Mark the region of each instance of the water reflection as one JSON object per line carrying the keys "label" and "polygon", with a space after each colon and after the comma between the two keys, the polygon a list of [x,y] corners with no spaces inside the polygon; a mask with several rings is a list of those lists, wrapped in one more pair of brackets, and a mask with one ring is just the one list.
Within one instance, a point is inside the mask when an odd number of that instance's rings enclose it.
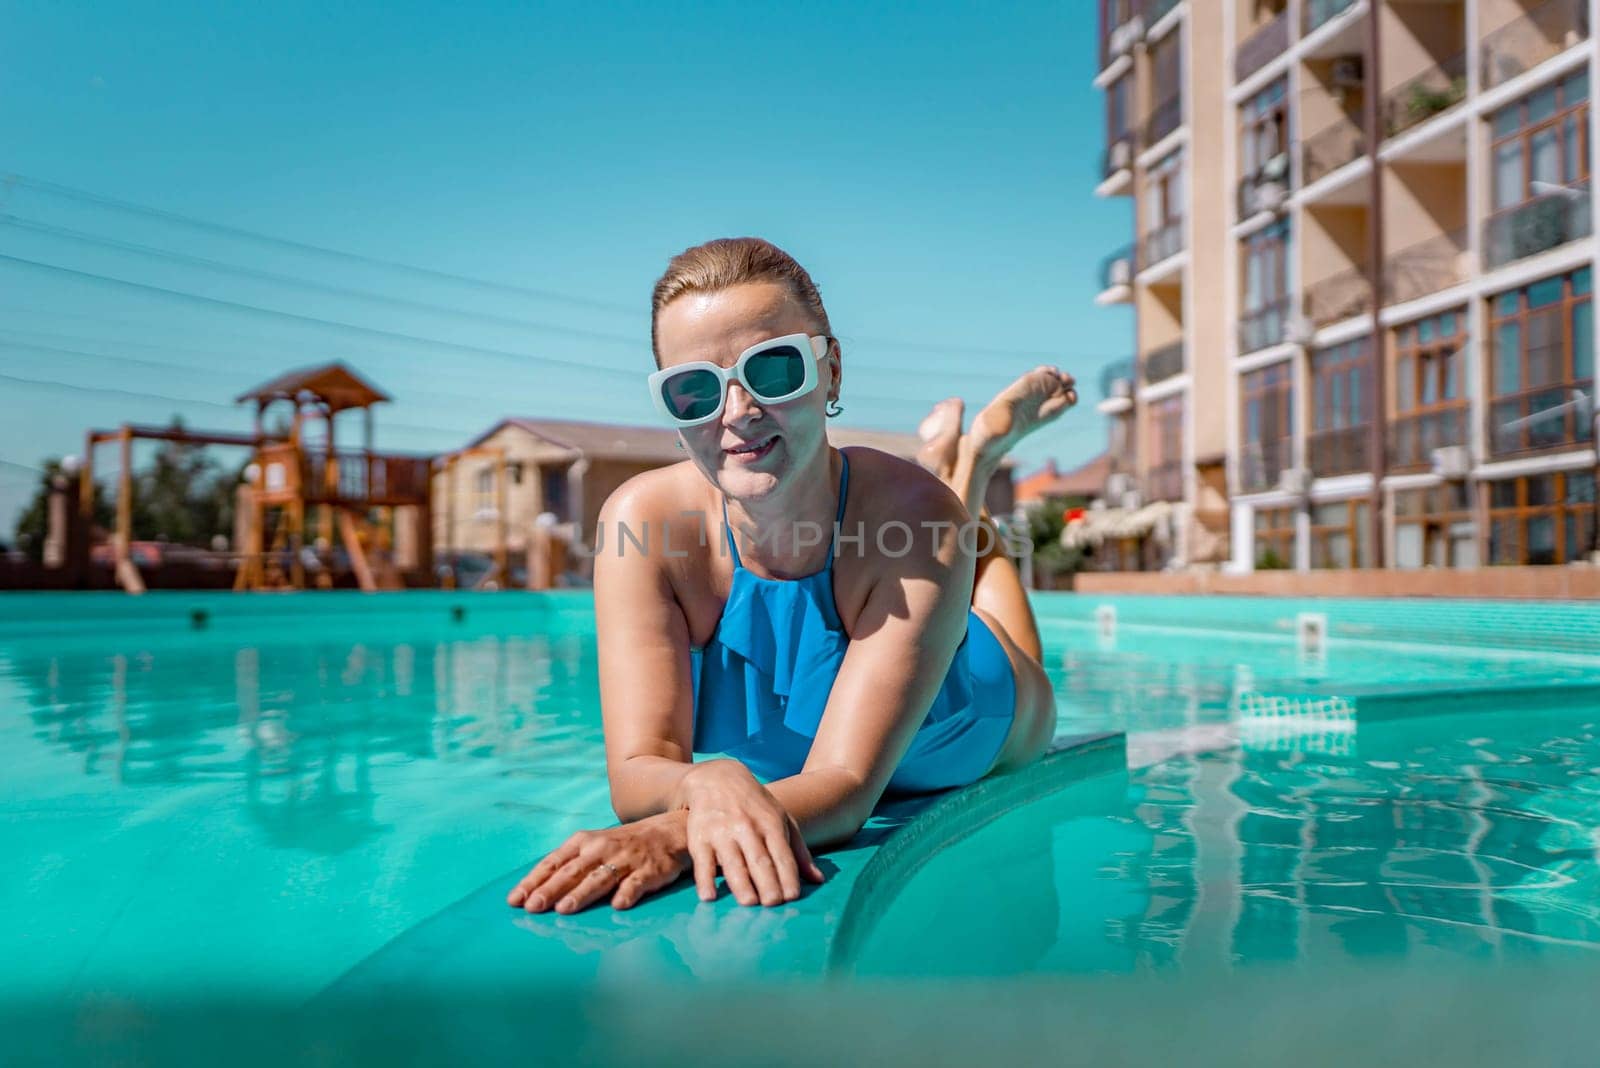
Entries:
{"label": "water reflection", "polygon": [[[7,648],[0,669],[20,694],[36,738],[57,752],[73,754],[79,774],[130,789],[173,790],[234,782],[242,786],[241,807],[273,845],[341,853],[383,830],[375,813],[385,768],[423,762],[493,765],[499,774],[546,778],[572,773],[574,762],[597,773],[600,741],[592,638],[534,633],[507,636],[479,633],[446,640],[384,643],[364,641],[157,642],[113,652],[36,650],[24,642]],[[9,767],[31,759],[16,752],[4,756]]]}

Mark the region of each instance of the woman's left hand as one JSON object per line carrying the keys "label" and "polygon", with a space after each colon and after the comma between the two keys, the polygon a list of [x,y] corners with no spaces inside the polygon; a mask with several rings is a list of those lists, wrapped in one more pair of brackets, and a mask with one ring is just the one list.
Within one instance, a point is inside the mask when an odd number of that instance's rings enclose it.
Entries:
{"label": "woman's left hand", "polygon": [[647,895],[676,881],[690,866],[685,815],[682,811],[662,814],[604,830],[575,832],[566,842],[539,862],[507,895],[508,904],[535,914],[552,908],[562,914],[574,913],[610,895],[612,908],[627,910]]}

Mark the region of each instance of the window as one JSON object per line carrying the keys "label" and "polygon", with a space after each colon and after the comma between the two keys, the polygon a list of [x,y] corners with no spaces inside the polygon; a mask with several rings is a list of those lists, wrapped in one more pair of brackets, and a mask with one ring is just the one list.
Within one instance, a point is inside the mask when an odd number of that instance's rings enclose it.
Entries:
{"label": "window", "polygon": [[1250,352],[1283,341],[1288,307],[1288,265],[1290,230],[1288,218],[1284,218],[1250,235],[1244,242],[1244,315],[1240,324],[1240,352]]}
{"label": "window", "polygon": [[1129,132],[1131,109],[1131,93],[1133,80],[1131,75],[1124,75],[1116,80],[1107,91],[1107,120],[1108,142],[1113,143],[1126,137]]}
{"label": "window", "polygon": [[1184,160],[1181,150],[1165,157],[1147,172],[1144,199],[1144,221],[1145,247],[1140,261],[1142,265],[1154,264],[1180,251],[1183,246],[1183,219],[1185,207]]}
{"label": "window", "polygon": [[1315,504],[1311,511],[1311,567],[1316,568],[1363,568],[1371,566],[1372,559],[1368,501],[1364,499]]}
{"label": "window", "polygon": [[541,505],[542,511],[554,513],[559,521],[566,521],[571,518],[568,514],[568,484],[566,468],[541,468]]}
{"label": "window", "polygon": [[1432,487],[1396,490],[1393,500],[1395,536],[1394,567],[1410,569],[1425,567],[1474,567],[1478,565],[1476,529],[1472,513],[1471,492],[1466,482],[1451,482]]}
{"label": "window", "polygon": [[481,511],[495,508],[495,469],[491,466],[480,467],[476,473],[474,485],[474,505],[476,510]]}
{"label": "window", "polygon": [[1486,226],[1485,254],[1492,267],[1586,236],[1592,229],[1586,188],[1590,175],[1590,160],[1587,70],[1581,70],[1560,81],[1549,84],[1497,112],[1491,119],[1491,196],[1494,213]]}
{"label": "window", "polygon": [[1151,56],[1152,86],[1151,97],[1154,103],[1146,124],[1144,143],[1152,146],[1178,128],[1182,119],[1180,34],[1170,32],[1154,46]]}
{"label": "window", "polygon": [[1254,543],[1255,565],[1258,570],[1286,569],[1294,567],[1296,510],[1292,507],[1258,508],[1254,510]]}
{"label": "window", "polygon": [[1311,468],[1319,475],[1327,476],[1362,471],[1369,467],[1368,447],[1371,377],[1371,347],[1369,338],[1361,338],[1319,351],[1311,359],[1312,391],[1312,433],[1309,443]]}
{"label": "window", "polygon": [[1147,493],[1154,500],[1183,500],[1183,431],[1184,399],[1181,393],[1150,404],[1148,408],[1149,452]]}
{"label": "window", "polygon": [[[1286,160],[1288,133],[1287,83],[1285,79],[1279,79],[1256,94],[1241,109],[1242,128],[1240,165],[1242,174],[1248,179],[1263,176],[1269,165],[1281,166]],[[1265,175],[1273,180],[1287,180],[1286,166],[1283,173]],[[1284,161],[1273,163],[1279,156],[1285,156]]]}
{"label": "window", "polygon": [[1293,426],[1293,394],[1290,364],[1282,362],[1241,376],[1242,450],[1240,466],[1241,485],[1245,492],[1265,489],[1275,485],[1281,472],[1291,461]]}
{"label": "window", "polygon": [[1491,564],[1559,564],[1583,560],[1596,549],[1595,480],[1591,470],[1539,474],[1489,483],[1489,558]]}
{"label": "window", "polygon": [[1429,465],[1434,449],[1466,443],[1465,358],[1465,310],[1457,309],[1405,324],[1396,329],[1391,411],[1394,417],[1390,429],[1390,466],[1397,468]]}
{"label": "window", "polygon": [[1589,440],[1592,433],[1590,400],[1594,387],[1594,349],[1592,268],[1585,267],[1566,275],[1548,278],[1491,297],[1489,326],[1490,440],[1493,452],[1506,453],[1577,444]]}

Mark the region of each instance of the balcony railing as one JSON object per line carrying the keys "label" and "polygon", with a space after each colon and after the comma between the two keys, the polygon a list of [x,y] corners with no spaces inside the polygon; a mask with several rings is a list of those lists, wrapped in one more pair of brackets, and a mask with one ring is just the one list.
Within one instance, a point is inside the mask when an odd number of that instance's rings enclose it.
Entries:
{"label": "balcony railing", "polygon": [[1394,136],[1423,122],[1449,109],[1462,100],[1466,95],[1468,54],[1463,52],[1425,70],[1384,94],[1383,109],[1386,136]]}
{"label": "balcony railing", "polygon": [[1105,71],[1118,57],[1130,54],[1136,42],[1142,39],[1144,34],[1144,22],[1139,9],[1141,4],[1134,0],[1125,6],[1125,17],[1115,25],[1107,24],[1108,12],[1102,9],[1102,35],[1100,41],[1100,69]]}
{"label": "balcony railing", "polygon": [[1135,246],[1129,245],[1103,258],[1100,269],[1100,282],[1102,291],[1121,285],[1130,285],[1136,268]]}
{"label": "balcony railing", "polygon": [[1319,327],[1371,311],[1371,291],[1365,267],[1358,266],[1347,269],[1307,286],[1304,293],[1304,314],[1315,325]]}
{"label": "balcony railing", "polygon": [[431,459],[424,457],[387,455],[342,450],[333,454],[333,473],[330,481],[326,455],[311,451],[303,455],[302,480],[307,501],[340,501],[377,506],[419,503],[428,500],[431,472]]}
{"label": "balcony railing", "polygon": [[1245,442],[1241,448],[1239,462],[1240,489],[1244,492],[1258,492],[1276,487],[1282,471],[1288,468],[1292,461],[1292,438],[1282,438],[1264,442]]}
{"label": "balcony railing", "polygon": [[1184,225],[1181,217],[1168,220],[1159,228],[1145,235],[1141,242],[1139,265],[1141,269],[1157,264],[1181,251],[1184,247]]}
{"label": "balcony railing", "polygon": [[1363,472],[1370,469],[1370,423],[1354,426],[1313,432],[1307,437],[1308,464],[1315,476],[1325,477]]}
{"label": "balcony railing", "polygon": [[1243,315],[1238,323],[1239,339],[1239,352],[1243,354],[1263,349],[1283,341],[1285,337],[1290,304],[1290,299],[1286,296]]}
{"label": "balcony railing", "polygon": [[1137,150],[1136,139],[1131,131],[1122,134],[1112,140],[1105,150],[1102,169],[1103,176],[1108,178],[1119,171],[1130,168]]}
{"label": "balcony railing", "polygon": [[1366,152],[1366,139],[1361,124],[1344,116],[1302,143],[1302,183],[1307,185],[1359,158]]}
{"label": "balcony railing", "polygon": [[1431,466],[1433,450],[1467,444],[1468,405],[1464,402],[1451,407],[1400,416],[1391,420],[1387,436],[1388,466],[1395,470]]}
{"label": "balcony railing", "polygon": [[1592,211],[1588,179],[1572,186],[1561,187],[1495,213],[1484,224],[1484,258],[1487,266],[1493,268],[1533,255],[1588,236],[1592,231]]}
{"label": "balcony railing", "polygon": [[1468,273],[1464,268],[1467,234],[1465,229],[1458,229],[1409,246],[1390,257],[1386,263],[1384,283],[1386,304],[1403,303],[1444,289],[1465,279]]}
{"label": "balcony railing", "polygon": [[1289,44],[1288,9],[1284,9],[1270,22],[1258,29],[1239,45],[1235,54],[1235,82],[1242,82],[1264,66],[1272,59],[1287,52]]}
{"label": "balcony railing", "polygon": [[1145,496],[1149,501],[1181,501],[1184,497],[1184,473],[1182,460],[1167,462],[1154,466],[1147,472],[1145,480]]}
{"label": "balcony railing", "polygon": [[1302,16],[1302,34],[1309,34],[1353,5],[1354,0],[1305,0]]}
{"label": "balcony railing", "polygon": [[1502,455],[1579,444],[1589,441],[1593,432],[1592,409],[1594,383],[1593,378],[1539,387],[1514,394],[1495,396],[1490,403],[1488,437],[1492,453]]}
{"label": "balcony railing", "polygon": [[1146,120],[1143,130],[1143,143],[1146,147],[1155,145],[1178,128],[1181,123],[1182,111],[1182,100],[1181,93],[1175,93],[1156,106]]}
{"label": "balcony railing", "polygon": [[1184,343],[1180,340],[1154,350],[1143,357],[1143,374],[1145,383],[1150,386],[1182,373],[1184,369]]}
{"label": "balcony railing", "polygon": [[1123,395],[1115,383],[1120,381],[1126,383],[1130,395],[1135,372],[1135,361],[1130,357],[1108,365],[1101,371],[1100,388],[1102,398],[1108,398],[1114,395]]}
{"label": "balcony railing", "polygon": [[1487,90],[1504,83],[1586,39],[1590,32],[1587,0],[1547,0],[1526,15],[1490,33],[1481,41],[1481,88]]}

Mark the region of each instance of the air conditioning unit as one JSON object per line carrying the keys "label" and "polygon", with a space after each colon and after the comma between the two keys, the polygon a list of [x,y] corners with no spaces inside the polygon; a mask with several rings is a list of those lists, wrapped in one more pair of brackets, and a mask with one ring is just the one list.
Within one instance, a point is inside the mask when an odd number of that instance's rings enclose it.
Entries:
{"label": "air conditioning unit", "polygon": [[1281,183],[1269,181],[1253,187],[1250,199],[1253,213],[1258,213],[1263,211],[1277,213],[1283,208],[1287,201],[1287,190]]}
{"label": "air conditioning unit", "polygon": [[1119,500],[1132,491],[1132,478],[1126,473],[1113,473],[1107,477],[1105,488],[1106,499]]}
{"label": "air conditioning unit", "polygon": [[1120,377],[1112,380],[1110,384],[1109,395],[1114,398],[1125,399],[1131,399],[1133,391],[1133,384],[1131,379],[1126,377]]}
{"label": "air conditioning unit", "polygon": [[1121,56],[1130,52],[1139,41],[1143,38],[1145,30],[1142,16],[1135,16],[1112,31],[1110,39],[1110,49],[1113,55]]}
{"label": "air conditioning unit", "polygon": [[1466,478],[1471,468],[1471,460],[1470,451],[1465,446],[1450,446],[1434,449],[1431,454],[1432,468],[1435,475],[1447,480],[1460,480]]}
{"label": "air conditioning unit", "polygon": [[1303,467],[1286,468],[1280,473],[1278,487],[1280,492],[1298,497],[1304,497],[1309,494],[1312,478],[1311,472]]}
{"label": "air conditioning unit", "polygon": [[1364,84],[1364,73],[1362,56],[1346,56],[1336,59],[1332,64],[1330,80],[1331,86],[1337,89],[1360,89]]}
{"label": "air conditioning unit", "polygon": [[1127,140],[1120,140],[1111,146],[1109,154],[1110,169],[1114,172],[1125,169],[1131,165],[1132,144]]}
{"label": "air conditioning unit", "polygon": [[1108,287],[1128,285],[1131,281],[1132,273],[1132,265],[1130,259],[1122,258],[1112,262],[1107,273],[1108,279]]}
{"label": "air conditioning unit", "polygon": [[1291,343],[1303,348],[1308,346],[1312,343],[1315,333],[1315,327],[1308,319],[1301,315],[1292,315],[1285,325],[1285,339]]}

